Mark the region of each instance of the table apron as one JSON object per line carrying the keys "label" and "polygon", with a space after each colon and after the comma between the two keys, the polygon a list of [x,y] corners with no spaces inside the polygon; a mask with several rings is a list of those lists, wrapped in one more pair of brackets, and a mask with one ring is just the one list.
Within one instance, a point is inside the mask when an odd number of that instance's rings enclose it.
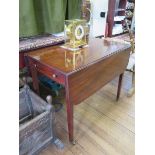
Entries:
{"label": "table apron", "polygon": [[31,68],[31,66],[35,66],[35,67],[37,71],[37,72],[41,73],[51,79],[60,84],[65,85],[65,76],[63,74],[56,70],[46,66],[42,64],[41,63],[34,60],[30,58],[29,59],[29,64]]}

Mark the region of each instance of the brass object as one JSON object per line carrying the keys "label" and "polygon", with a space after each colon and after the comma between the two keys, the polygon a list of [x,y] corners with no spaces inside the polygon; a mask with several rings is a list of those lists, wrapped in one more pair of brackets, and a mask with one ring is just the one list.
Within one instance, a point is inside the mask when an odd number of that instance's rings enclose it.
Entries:
{"label": "brass object", "polygon": [[54,74],[51,76],[54,78],[56,78],[56,75]]}
{"label": "brass object", "polygon": [[87,45],[87,41],[86,36],[88,33],[88,26],[86,20],[75,19],[73,20],[65,20],[64,30],[65,34],[65,44],[64,46],[68,48],[73,48],[73,49],[81,47],[85,45]]}
{"label": "brass object", "polygon": [[80,51],[82,50],[79,50],[75,52],[70,52],[66,51],[65,54],[65,65],[67,68],[70,67],[74,69],[75,69],[83,65],[85,61],[85,54],[87,53]]}

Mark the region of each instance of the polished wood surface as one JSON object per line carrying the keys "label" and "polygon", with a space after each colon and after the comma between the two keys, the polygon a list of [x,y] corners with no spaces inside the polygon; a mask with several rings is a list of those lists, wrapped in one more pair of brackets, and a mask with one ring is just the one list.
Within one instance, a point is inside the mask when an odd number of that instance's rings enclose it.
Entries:
{"label": "polished wood surface", "polygon": [[121,91],[122,83],[123,79],[123,75],[125,73],[123,73],[121,74],[120,74],[119,78],[118,87],[116,100],[117,100],[118,102],[119,98]]}
{"label": "polished wood surface", "polygon": [[124,53],[119,53],[115,55],[113,55],[99,62],[94,64],[89,67],[79,71],[74,74],[73,74],[68,77],[69,79],[69,84],[70,102],[73,104],[77,104],[79,103],[91,95],[95,92],[113,79],[117,76],[124,72],[125,69],[128,62],[129,56],[129,52],[122,52]]}
{"label": "polished wood surface", "polygon": [[[39,93],[39,88],[37,76],[37,72],[41,73],[55,81],[65,86],[66,96],[67,118],[68,123],[69,139],[70,141],[74,141],[73,118],[73,105],[78,104],[94,93],[113,79],[123,73],[127,65],[129,59],[130,49],[130,45],[128,44],[112,41],[108,39],[93,39],[89,41],[88,47],[80,49],[75,52],[67,50],[59,46],[52,47],[36,50],[27,54],[27,56],[29,63],[29,67],[31,68],[31,72],[33,80],[34,89]],[[117,96],[117,99],[119,99],[121,86],[121,80],[119,80],[119,84]]]}
{"label": "polished wood surface", "polygon": [[[76,51],[76,52],[71,51],[63,48],[60,46],[50,47],[36,50],[27,54],[35,60],[40,62],[41,63],[45,64],[50,67],[56,69],[65,74],[74,72],[84,68],[92,64],[107,58],[114,54],[116,54],[130,48],[130,46],[129,44],[119,43],[117,42],[104,39],[104,40],[95,38],[97,39],[90,39],[89,42],[89,46]],[[75,55],[77,52],[82,58],[82,60],[75,68],[74,65],[69,65],[67,66],[65,59],[66,54],[71,55]]]}

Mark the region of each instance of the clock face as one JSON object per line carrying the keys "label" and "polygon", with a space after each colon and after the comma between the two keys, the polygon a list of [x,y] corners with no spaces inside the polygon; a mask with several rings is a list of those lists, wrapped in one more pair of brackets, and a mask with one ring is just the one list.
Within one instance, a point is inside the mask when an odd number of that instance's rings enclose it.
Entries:
{"label": "clock face", "polygon": [[83,38],[84,34],[84,29],[82,25],[78,25],[77,27],[76,25],[75,32],[75,36],[77,40],[81,40]]}

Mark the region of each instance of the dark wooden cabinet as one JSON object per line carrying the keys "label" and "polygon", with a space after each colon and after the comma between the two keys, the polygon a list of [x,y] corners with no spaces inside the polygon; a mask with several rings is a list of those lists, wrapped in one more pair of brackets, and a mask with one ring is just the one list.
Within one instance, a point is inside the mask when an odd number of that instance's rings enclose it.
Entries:
{"label": "dark wooden cabinet", "polygon": [[108,13],[107,24],[108,22],[108,37],[113,37],[111,36],[116,35],[122,33],[123,33],[122,24],[123,19],[124,21],[125,16],[126,6],[127,0],[109,0]]}
{"label": "dark wooden cabinet", "polygon": [[127,21],[130,29],[132,27],[132,23],[134,14],[135,4],[135,0],[109,0],[108,13],[107,24],[108,22],[108,37],[112,37],[113,36],[122,34],[128,32],[127,28],[126,27],[126,23],[125,25],[124,19],[127,19]]}

